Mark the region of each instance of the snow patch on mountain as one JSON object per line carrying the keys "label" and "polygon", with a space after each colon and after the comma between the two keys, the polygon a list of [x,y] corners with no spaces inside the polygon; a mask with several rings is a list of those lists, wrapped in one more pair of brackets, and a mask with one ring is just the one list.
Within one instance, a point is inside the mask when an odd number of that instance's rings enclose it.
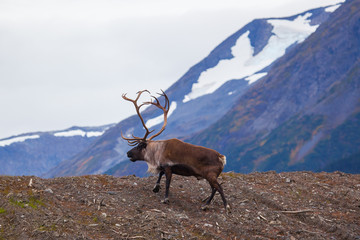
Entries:
{"label": "snow patch on mountain", "polygon": [[[159,124],[163,122],[164,119],[163,115],[159,115],[161,116],[158,116],[154,118],[147,120],[148,121],[144,124],[149,128],[150,128]],[[171,102],[168,114],[168,119],[170,116],[175,110],[177,106],[177,104],[174,100],[173,102]]]}
{"label": "snow patch on mountain", "polygon": [[0,143],[0,147],[4,147],[10,145],[14,143],[21,142],[23,142],[29,139],[36,139],[41,137],[38,135],[27,135],[29,136],[24,136],[14,137],[9,139],[1,140]]}
{"label": "snow patch on mountain", "polygon": [[90,137],[96,137],[100,136],[105,132],[103,131],[92,131],[86,132],[82,130],[78,129],[77,130],[73,130],[65,131],[54,133],[54,136],[59,137],[71,137],[75,136]]}
{"label": "snow patch on mountain", "polygon": [[246,82],[247,80],[249,84],[251,84],[263,77],[267,75],[267,72],[262,72],[260,73],[256,73],[252,75],[245,78]]}
{"label": "snow patch on mountain", "polygon": [[327,12],[334,12],[335,10],[341,6],[341,4],[338,4],[325,8],[326,13]]}
{"label": "snow patch on mountain", "polygon": [[251,45],[249,37],[249,31],[246,32],[239,37],[235,44],[231,49],[233,57],[234,58],[221,60],[215,67],[208,69],[200,74],[198,81],[192,85],[191,92],[184,97],[183,101],[184,103],[204,95],[212,93],[229,80],[245,78],[251,84],[262,77],[266,75],[266,73],[257,73],[272,63],[281,56],[285,54],[287,48],[293,44],[302,42],[312,33],[317,29],[318,25],[310,25],[310,21],[311,13],[304,13],[293,20],[281,19],[270,19],[266,21],[273,26],[272,35],[263,50],[254,56],[254,49]]}

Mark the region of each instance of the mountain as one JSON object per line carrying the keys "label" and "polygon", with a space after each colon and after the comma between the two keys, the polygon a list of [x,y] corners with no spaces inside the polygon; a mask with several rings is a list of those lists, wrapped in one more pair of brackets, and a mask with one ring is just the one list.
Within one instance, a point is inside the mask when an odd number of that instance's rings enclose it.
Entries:
{"label": "mountain", "polygon": [[342,170],[359,173],[360,157],[360,15],[360,0],[347,2],[331,15],[330,19],[322,24],[314,33],[301,44],[295,46],[273,64],[267,75],[252,86],[250,90],[240,97],[232,109],[213,125],[205,130],[187,139],[191,142],[215,148],[227,154],[229,162],[226,168],[241,172],[264,171],[270,170],[283,171],[303,170],[324,171]]}
{"label": "mountain", "polygon": [[[215,48],[207,57],[191,68],[175,83],[166,92],[171,101],[171,112],[166,130],[158,139],[165,139],[174,137],[212,147],[233,158],[229,166],[238,171],[243,169],[237,167],[237,159],[231,155],[233,148],[241,151],[238,145],[232,145],[232,150],[223,145],[229,140],[228,128],[231,124],[240,125],[237,119],[231,119],[235,122],[225,122],[228,115],[240,106],[239,99],[250,99],[254,90],[264,78],[269,79],[273,74],[277,60],[282,56],[295,53],[298,45],[303,43],[311,34],[315,32],[319,25],[327,20],[331,14],[339,5],[336,5],[307,11],[290,17],[280,18],[258,19],[251,22],[229,37]],[[146,165],[140,163],[130,164],[126,157],[126,152],[130,149],[126,142],[120,136],[122,131],[126,136],[144,136],[144,131],[137,115],[122,121],[101,136],[95,144],[78,154],[73,158],[62,162],[46,174],[47,177],[90,174],[105,173],[120,175],[134,173],[141,175],[145,174]],[[154,129],[160,129],[162,122],[157,119],[162,114],[157,109],[149,107],[141,113],[148,126]],[[253,109],[254,112],[265,108],[266,103]],[[278,97],[282,96],[274,96],[268,91],[269,96]],[[124,105],[130,103],[124,101]]]}
{"label": "mountain", "polygon": [[105,125],[107,126],[93,127],[74,127],[64,130],[58,131],[29,133],[11,137],[0,140],[0,175],[35,175],[40,176],[51,169],[56,166],[62,161],[72,157],[81,150],[90,146],[103,134],[105,130],[111,127],[113,125]]}

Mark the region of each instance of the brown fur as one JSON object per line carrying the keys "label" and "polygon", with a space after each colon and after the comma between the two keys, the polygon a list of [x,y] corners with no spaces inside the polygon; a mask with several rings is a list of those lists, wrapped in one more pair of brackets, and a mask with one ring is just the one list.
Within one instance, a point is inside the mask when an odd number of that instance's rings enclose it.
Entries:
{"label": "brown fur", "polygon": [[[147,151],[156,151],[150,155],[155,157],[156,153],[161,153],[161,156],[154,160],[157,162],[154,164],[158,169],[162,166],[169,165],[183,164],[191,167],[196,174],[203,177],[207,175],[210,169],[212,173],[215,169],[216,176],[219,176],[225,166],[222,160],[223,156],[215,150],[203,147],[190,144],[177,139],[170,139],[163,141],[157,141],[149,142],[147,147]],[[153,159],[143,159],[147,162],[152,162]]]}

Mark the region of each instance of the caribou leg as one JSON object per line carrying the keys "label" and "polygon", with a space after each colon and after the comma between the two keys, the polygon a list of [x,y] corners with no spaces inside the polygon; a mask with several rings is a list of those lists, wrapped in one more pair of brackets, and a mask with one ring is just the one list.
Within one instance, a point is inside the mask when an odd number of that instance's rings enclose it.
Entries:
{"label": "caribou leg", "polygon": [[156,183],[153,189],[153,192],[158,193],[156,192],[160,192],[159,191],[161,187],[160,188],[160,183],[161,179],[165,172],[164,171],[160,171],[157,182]]}
{"label": "caribou leg", "polygon": [[204,206],[201,207],[202,210],[206,210],[208,205],[210,204],[217,190],[213,187],[210,188],[212,188],[212,192],[210,196],[203,201],[207,200]]}
{"label": "caribou leg", "polygon": [[171,167],[167,166],[164,170],[166,178],[166,184],[165,197],[163,201],[161,202],[164,203],[169,203],[168,194],[169,196],[169,191],[171,180],[172,174]]}
{"label": "caribou leg", "polygon": [[216,181],[214,187],[215,185],[215,187],[220,194],[225,208],[225,210],[227,214],[230,213],[231,213],[231,209],[229,204],[227,202],[225,198],[225,196],[223,192],[223,190],[221,186],[217,181],[218,180],[214,180]]}
{"label": "caribou leg", "polygon": [[211,195],[203,208],[204,209],[206,209],[206,207],[211,201],[214,196],[216,191],[217,191],[220,193],[225,209],[226,213],[230,213],[231,211],[230,205],[227,202],[221,186],[218,182],[216,176],[211,176],[207,179],[212,189],[212,191]]}

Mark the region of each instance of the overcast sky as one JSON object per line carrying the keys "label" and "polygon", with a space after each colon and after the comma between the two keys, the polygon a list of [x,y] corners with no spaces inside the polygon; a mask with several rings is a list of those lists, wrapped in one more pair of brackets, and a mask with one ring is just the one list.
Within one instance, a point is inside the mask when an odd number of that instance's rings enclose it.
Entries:
{"label": "overcast sky", "polygon": [[231,0],[43,0],[0,0],[0,139],[27,132],[59,130],[74,126],[96,126],[117,122],[134,113],[133,106],[122,100],[121,94],[127,92],[131,95],[141,89],[148,89],[152,91],[164,90],[179,79],[188,69],[208,55],[211,50],[233,33],[255,18],[276,17],[285,17],[313,8],[337,3],[341,0],[253,0],[249,1]]}

